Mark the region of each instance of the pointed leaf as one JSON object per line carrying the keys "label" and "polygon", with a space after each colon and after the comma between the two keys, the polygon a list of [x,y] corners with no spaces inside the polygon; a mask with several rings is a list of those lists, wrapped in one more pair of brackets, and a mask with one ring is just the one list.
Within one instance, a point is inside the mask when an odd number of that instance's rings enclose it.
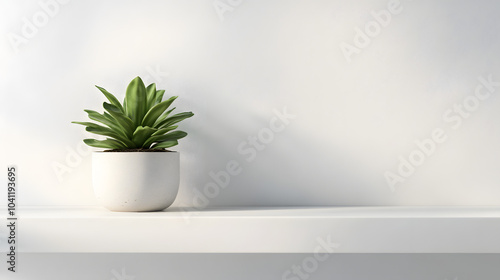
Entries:
{"label": "pointed leaf", "polygon": [[140,125],[146,113],[147,100],[146,93],[146,89],[144,83],[140,77],[135,77],[128,86],[126,92],[126,111],[128,116],[137,126]]}
{"label": "pointed leaf", "polygon": [[187,136],[187,133],[183,131],[175,131],[167,134],[155,136],[153,137],[158,137],[158,140],[154,142],[161,142],[169,140],[177,140],[183,138]]}
{"label": "pointed leaf", "polygon": [[177,126],[169,126],[169,127],[157,130],[152,136],[161,135],[162,135],[168,132],[177,128],[179,127]]}
{"label": "pointed leaf", "polygon": [[147,104],[147,110],[149,110],[155,105],[156,97],[156,85],[157,84],[153,83],[146,88]]}
{"label": "pointed leaf", "polygon": [[122,134],[123,136],[127,136],[126,132],[122,129],[116,121],[110,115],[106,113],[103,115],[97,112],[90,110],[86,110],[84,111],[88,113],[88,117],[92,120],[97,121],[107,126],[116,132]]}
{"label": "pointed leaf", "polygon": [[187,134],[187,133],[183,131],[175,131],[170,133],[161,135],[151,136],[145,143],[145,145],[151,145],[152,143],[159,142],[169,141],[176,140],[180,139],[188,135]]}
{"label": "pointed leaf", "polygon": [[160,102],[162,101],[165,91],[166,90],[158,90],[157,92],[156,90],[156,95],[155,99],[156,97],[155,104],[161,103]]}
{"label": "pointed leaf", "polygon": [[[119,134],[119,133],[110,128],[102,126],[98,124],[90,122],[75,122],[77,121],[71,123],[73,123],[83,125],[87,127],[88,128],[92,128],[92,130],[101,131],[107,131],[105,132],[111,134],[115,135],[113,133]],[[126,138],[124,135],[118,135],[121,137]],[[87,128],[86,130],[88,131]]]}
{"label": "pointed leaf", "polygon": [[105,125],[109,125],[110,123],[110,121],[103,115],[95,111],[91,110],[84,110],[88,115],[88,117],[92,120],[103,123]]}
{"label": "pointed leaf", "polygon": [[118,100],[114,95],[110,93],[105,89],[96,85],[96,86],[106,97],[110,102],[110,103],[114,105],[122,112],[124,112],[124,110],[121,104]]}
{"label": "pointed leaf", "polygon": [[138,148],[139,147],[148,148],[145,144],[146,140],[155,132],[158,131],[155,129],[150,127],[146,127],[138,126],[133,135],[132,140]]}
{"label": "pointed leaf", "polygon": [[120,142],[113,139],[109,139],[109,138],[105,140],[87,139],[83,139],[84,143],[90,146],[99,148],[116,149],[125,149],[126,147]]}
{"label": "pointed leaf", "polygon": [[176,107],[175,107],[171,109],[166,112],[162,115],[156,120],[154,125],[153,126],[153,127],[158,128],[158,125],[166,119],[170,114],[170,113],[176,109]]}
{"label": "pointed leaf", "polygon": [[99,125],[91,122],[82,122],[74,121],[71,123],[83,125],[89,127],[103,127]]}
{"label": "pointed leaf", "polygon": [[124,98],[123,105],[124,110],[124,114],[127,116],[129,116],[129,114],[127,108],[127,102],[126,98]]}
{"label": "pointed leaf", "polygon": [[152,127],[156,121],[172,103],[177,97],[178,96],[173,96],[167,100],[155,105],[154,106],[145,116],[142,122],[143,127],[144,126],[148,126]]}
{"label": "pointed leaf", "polygon": [[[166,133],[177,128],[177,126],[171,126],[171,127],[158,130],[154,133],[145,141],[144,146],[144,147],[148,147],[155,142],[159,142],[168,140],[175,139],[175,134],[173,135],[174,137],[170,136],[166,136]],[[176,138],[179,139],[181,138]]]}
{"label": "pointed leaf", "polygon": [[132,141],[125,137],[115,132],[108,128],[100,126],[86,126],[86,131],[96,134],[110,137],[115,139],[123,143],[128,147],[131,148],[135,148],[136,145]]}
{"label": "pointed leaf", "polygon": [[159,149],[172,147],[178,145],[178,141],[174,140],[170,141],[167,141],[158,143],[152,146],[151,149]]}
{"label": "pointed leaf", "polygon": [[127,131],[125,131],[125,129],[121,127],[121,125],[117,122],[115,118],[108,113],[106,112],[104,112],[104,116],[109,122],[109,127],[115,130],[115,127],[118,131],[119,129],[126,137],[127,135]]}
{"label": "pointed leaf", "polygon": [[154,127],[161,128],[167,127],[171,125],[179,122],[194,115],[192,112],[182,112],[167,118]]}
{"label": "pointed leaf", "polygon": [[111,104],[105,102],[104,101],[103,106],[107,112],[111,115],[116,122],[116,124],[120,126],[123,130],[128,138],[130,139],[135,129],[135,126],[132,120],[123,113],[119,111],[119,109],[115,106]]}

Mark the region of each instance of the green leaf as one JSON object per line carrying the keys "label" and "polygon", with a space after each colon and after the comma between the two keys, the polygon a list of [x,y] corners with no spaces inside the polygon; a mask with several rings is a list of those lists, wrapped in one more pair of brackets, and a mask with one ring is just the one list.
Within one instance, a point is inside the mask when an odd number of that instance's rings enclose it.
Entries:
{"label": "green leaf", "polygon": [[151,84],[146,88],[140,77],[135,77],[128,85],[123,103],[120,103],[116,96],[99,86],[95,85],[105,96],[110,103],[104,102],[103,106],[105,110],[103,114],[90,110],[85,110],[88,114],[89,118],[98,123],[88,122],[72,122],[74,123],[86,126],[87,131],[95,134],[110,137],[105,140],[89,139],[83,140],[87,145],[95,147],[115,149],[149,148],[158,149],[162,149],[174,146],[178,144],[178,139],[186,137],[187,133],[183,131],[173,131],[179,127],[175,124],[194,115],[192,112],[185,112],[170,116],[170,113],[176,108],[170,109],[169,108],[177,96],[170,97],[167,101],[162,101],[166,90],[157,90],[155,82]]}
{"label": "green leaf", "polygon": [[[75,121],[71,123],[73,123],[83,125],[87,127],[88,128],[92,128],[92,130],[106,131],[110,134],[114,133],[119,134],[121,134],[120,133],[110,128],[102,126],[98,124],[90,122],[77,122]],[[127,138],[123,135],[120,135],[121,138]]]}
{"label": "green leaf", "polygon": [[99,125],[91,122],[82,122],[74,121],[71,123],[78,124],[90,127],[103,127]]}
{"label": "green leaf", "polygon": [[113,125],[119,126],[119,125],[113,116],[106,112],[105,111],[103,115],[110,124]]}
{"label": "green leaf", "polygon": [[161,102],[163,98],[165,91],[166,90],[159,90],[157,91],[156,92],[156,97],[155,104],[157,104]]}
{"label": "green leaf", "polygon": [[91,122],[78,122],[74,121],[76,122],[71,122],[73,123],[82,125],[93,128],[98,129],[102,129],[109,130],[115,133],[120,134],[121,137],[125,138],[127,137],[120,132],[122,131],[116,131],[110,128],[105,127]]}
{"label": "green leaf", "polygon": [[154,133],[157,131],[156,129],[149,127],[138,126],[133,135],[132,140],[135,144],[137,147],[148,148],[149,148],[149,144],[147,147],[145,144],[146,140]]}
{"label": "green leaf", "polygon": [[109,139],[109,138],[105,140],[87,139],[83,139],[84,143],[90,146],[99,148],[116,149],[124,149],[127,147],[120,142],[113,139]]}
{"label": "green leaf", "polygon": [[152,144],[153,143],[158,142],[171,141],[180,139],[185,137],[186,135],[187,137],[187,133],[183,131],[176,131],[166,134],[152,136],[148,139],[146,140],[145,145],[146,146],[148,146]]}
{"label": "green leaf", "polygon": [[171,109],[166,112],[162,115],[156,120],[154,125],[153,126],[153,127],[158,128],[158,124],[164,121],[170,114],[170,113],[176,109],[176,107],[175,107]]}
{"label": "green leaf", "polygon": [[147,102],[146,91],[145,85],[140,77],[135,77],[130,83],[127,88],[126,93],[126,111],[129,118],[133,121],[136,126],[140,125],[146,113]]}
{"label": "green leaf", "polygon": [[114,120],[112,116],[106,113],[103,115],[97,112],[90,110],[86,110],[84,111],[88,113],[88,117],[92,120],[99,122],[107,126],[116,132],[122,134],[123,136],[127,136],[126,132],[122,127],[117,124],[116,120]]}
{"label": "green leaf", "polygon": [[84,110],[88,115],[88,117],[92,120],[102,123],[105,125],[109,125],[110,123],[110,121],[103,115],[95,111],[91,110]]}
{"label": "green leaf", "polygon": [[126,98],[124,98],[123,105],[124,110],[124,114],[127,116],[129,116],[129,114],[127,108],[127,104],[126,100],[127,102]]}
{"label": "green leaf", "polygon": [[156,85],[157,84],[153,83],[146,88],[147,104],[147,109],[145,110],[150,110],[156,103],[155,104],[156,98]]}
{"label": "green leaf", "polygon": [[153,137],[158,137],[158,140],[154,142],[161,142],[169,140],[177,140],[183,138],[187,136],[187,133],[183,131],[175,131],[167,134],[155,136]]}
{"label": "green leaf", "polygon": [[103,105],[104,109],[111,115],[116,122],[116,124],[120,126],[123,130],[128,138],[130,139],[132,136],[135,129],[135,126],[132,120],[123,113],[119,111],[119,109],[115,106],[111,104],[104,102]]}
{"label": "green leaf", "polygon": [[170,141],[166,141],[158,143],[152,146],[151,149],[156,149],[167,148],[172,147],[178,145],[178,141],[174,140]]}
{"label": "green leaf", "polygon": [[114,95],[110,93],[105,89],[96,85],[96,86],[106,97],[110,102],[112,104],[116,106],[120,111],[124,113],[124,110],[121,104],[118,100]]}
{"label": "green leaf", "polygon": [[161,135],[162,135],[168,132],[177,128],[179,127],[177,126],[171,126],[169,127],[157,130],[156,132],[152,134],[152,136]]}
{"label": "green leaf", "polygon": [[157,120],[172,103],[177,97],[178,96],[173,96],[167,100],[155,105],[145,116],[142,122],[143,127],[144,126],[148,126],[152,127]]}
{"label": "green leaf", "polygon": [[115,139],[121,142],[130,148],[135,148],[136,146],[134,142],[123,136],[115,132],[108,128],[100,126],[96,125],[98,126],[88,126],[86,127],[86,131],[96,134],[110,137]]}
{"label": "green leaf", "polygon": [[156,125],[154,126],[160,129],[171,125],[179,122],[194,115],[192,112],[182,112],[167,118],[162,121]]}
{"label": "green leaf", "polygon": [[[144,147],[148,147],[155,142],[159,142],[163,141],[182,138],[183,137],[177,138],[175,138],[176,134],[171,135],[166,133],[177,128],[177,126],[171,126],[171,127],[158,130],[154,133],[145,141],[144,146]],[[179,135],[182,136],[182,135],[183,134]]]}
{"label": "green leaf", "polygon": [[101,126],[101,125],[89,122],[71,122],[73,123],[82,125],[86,126],[86,130],[89,132],[94,133],[100,135],[108,136],[116,139],[124,143],[131,141],[127,139],[127,138],[120,134],[107,127]]}

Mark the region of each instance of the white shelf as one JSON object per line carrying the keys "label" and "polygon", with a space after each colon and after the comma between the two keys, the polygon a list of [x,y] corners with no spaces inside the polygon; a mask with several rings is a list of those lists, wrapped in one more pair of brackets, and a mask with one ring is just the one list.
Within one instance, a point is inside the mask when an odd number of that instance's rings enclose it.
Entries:
{"label": "white shelf", "polygon": [[[178,208],[171,208],[164,212],[140,213],[118,213],[95,207],[84,208],[54,207],[32,207],[18,209],[18,252],[111,252],[220,253],[313,253],[320,243],[318,237],[326,242],[328,238],[341,246],[333,249],[335,253],[500,253],[500,207],[341,207],[301,208],[239,208],[207,209],[196,212],[186,212]],[[1,226],[1,244],[5,247],[6,227]],[[0,209],[4,222],[6,210]]]}

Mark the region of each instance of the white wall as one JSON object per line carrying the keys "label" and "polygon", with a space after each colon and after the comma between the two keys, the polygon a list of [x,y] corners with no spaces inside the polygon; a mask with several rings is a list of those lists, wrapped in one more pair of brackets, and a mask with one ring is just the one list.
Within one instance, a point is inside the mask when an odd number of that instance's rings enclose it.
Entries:
{"label": "white wall", "polygon": [[[1,97],[0,128],[1,166],[18,165],[21,205],[90,205],[95,203],[91,186],[90,154],[81,141],[86,134],[70,121],[87,119],[82,109],[100,109],[104,98],[93,86],[100,85],[122,98],[128,81],[138,75],[179,97],[176,103],[178,110],[192,110],[196,115],[180,125],[189,134],[176,149],[182,156],[182,180],[177,205],[192,206],[194,194],[213,181],[209,174],[223,170],[229,161],[236,160],[242,166],[242,173],[230,178],[230,184],[208,202],[212,206],[256,205],[367,205],[500,204],[500,128],[497,121],[500,116],[500,85],[478,89],[480,100],[474,96],[480,77],[500,81],[499,1],[401,1],[399,5],[388,0],[372,1],[225,0],[69,1],[64,2],[4,0],[0,4],[0,90]],[[399,157],[421,156],[415,141],[429,138],[436,129],[438,144],[415,170],[392,188],[385,178],[386,171],[398,174]],[[276,112],[285,109],[295,117],[251,158],[248,145],[242,143],[255,134],[264,136]],[[468,102],[462,117],[451,109],[464,101]],[[372,32],[369,41],[357,32],[356,28]],[[390,21],[385,17],[379,11],[388,9],[392,12]],[[383,25],[375,22],[373,12],[381,16]],[[351,44],[351,56],[341,50]],[[6,193],[1,191],[0,203],[5,204]],[[246,152],[238,151],[241,144]]]}

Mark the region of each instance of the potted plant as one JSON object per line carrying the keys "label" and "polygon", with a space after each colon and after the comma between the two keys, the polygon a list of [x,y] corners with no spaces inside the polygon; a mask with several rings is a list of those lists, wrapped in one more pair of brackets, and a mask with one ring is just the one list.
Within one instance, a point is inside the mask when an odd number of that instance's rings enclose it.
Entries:
{"label": "potted plant", "polygon": [[160,211],[170,206],[174,201],[178,191],[180,173],[180,153],[166,149],[176,146],[179,140],[188,134],[183,131],[177,130],[177,123],[194,115],[192,112],[186,112],[171,114],[175,108],[168,109],[177,96],[173,96],[162,102],[165,90],[157,90],[154,82],[146,88],[140,77],[135,77],[128,86],[122,105],[115,96],[102,87],[96,86],[105,96],[109,102],[103,102],[104,111],[102,114],[91,110],[85,110],[89,118],[98,123],[90,122],[72,122],[85,126],[88,132],[107,137],[105,140],[89,139],[82,140],[89,146],[107,149],[92,153],[92,179],[94,192],[99,203],[111,211]]}

